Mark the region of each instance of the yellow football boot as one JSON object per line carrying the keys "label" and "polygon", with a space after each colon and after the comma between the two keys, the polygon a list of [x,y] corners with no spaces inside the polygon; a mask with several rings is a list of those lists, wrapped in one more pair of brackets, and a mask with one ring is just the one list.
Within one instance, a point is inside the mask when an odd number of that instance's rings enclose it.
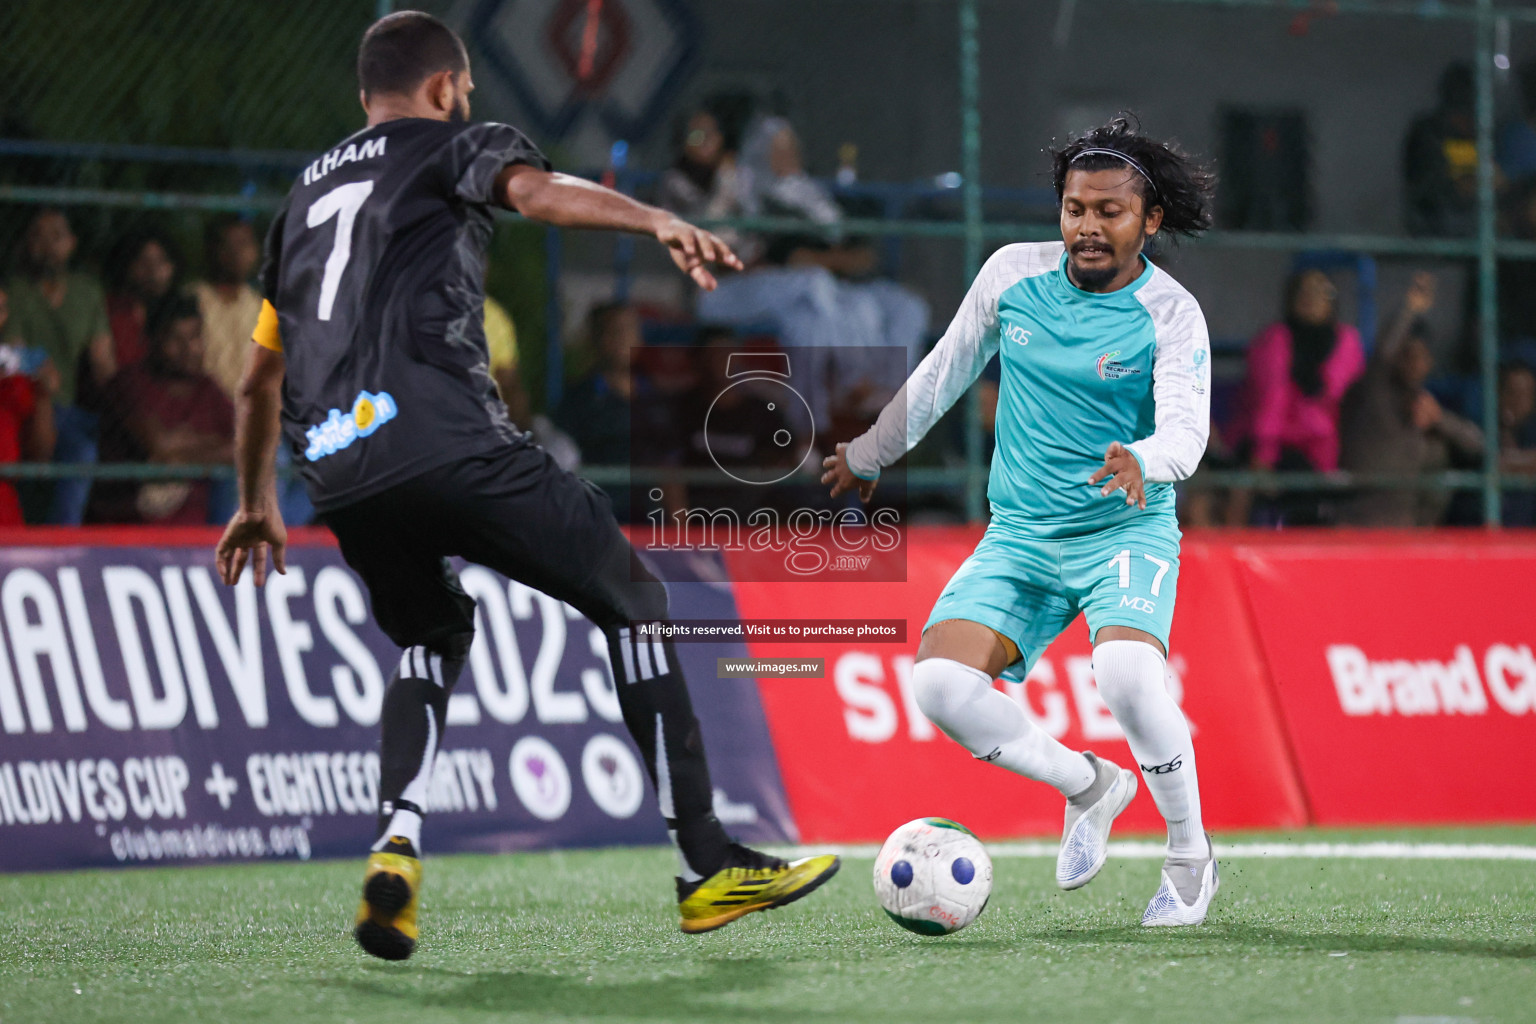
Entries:
{"label": "yellow football boot", "polygon": [[837,873],[841,861],[836,855],[820,855],[787,862],[732,843],[724,868],[698,883],[677,882],[682,931],[691,935],[717,929],[749,913],[784,906],[810,893]]}
{"label": "yellow football boot", "polygon": [[357,914],[354,934],[360,946],[371,955],[385,960],[403,960],[412,956],[418,935],[417,915],[422,876],[422,865],[410,840],[393,835],[383,851],[372,853],[366,866],[363,896]]}

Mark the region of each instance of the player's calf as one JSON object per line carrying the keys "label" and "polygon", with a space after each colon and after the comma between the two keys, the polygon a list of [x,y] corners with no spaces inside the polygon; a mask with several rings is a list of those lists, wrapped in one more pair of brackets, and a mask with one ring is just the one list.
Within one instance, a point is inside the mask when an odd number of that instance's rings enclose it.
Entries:
{"label": "player's calf", "polygon": [[472,633],[464,633],[435,644],[407,647],[385,694],[382,723],[379,836],[366,865],[363,896],[354,925],[354,936],[365,951],[381,959],[402,960],[412,955],[418,938],[417,916],[422,873],[420,855],[421,831],[433,768],[442,737],[449,695],[464,665]]}

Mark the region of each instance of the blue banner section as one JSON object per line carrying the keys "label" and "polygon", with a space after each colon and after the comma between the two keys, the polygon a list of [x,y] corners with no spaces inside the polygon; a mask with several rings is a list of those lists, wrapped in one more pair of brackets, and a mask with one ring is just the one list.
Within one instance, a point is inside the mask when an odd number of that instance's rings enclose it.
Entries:
{"label": "blue banner section", "polygon": [[[378,799],[378,721],[385,686],[401,654],[371,622],[365,590],[332,547],[291,548],[286,576],[272,575],[264,589],[220,585],[204,547],[38,547],[0,552],[0,871],[361,855],[372,839]],[[477,566],[462,567],[463,585],[479,604],[472,658],[451,700],[444,743],[435,767],[424,845],[431,852],[665,842],[665,831],[639,754],[625,730],[602,634],[571,607]],[[754,680],[716,680],[715,658],[746,655],[738,642],[678,646],[711,759],[717,812],[731,833],[749,843],[797,839]],[[675,617],[725,619],[738,616],[721,564],[693,555],[665,568],[669,584]]]}

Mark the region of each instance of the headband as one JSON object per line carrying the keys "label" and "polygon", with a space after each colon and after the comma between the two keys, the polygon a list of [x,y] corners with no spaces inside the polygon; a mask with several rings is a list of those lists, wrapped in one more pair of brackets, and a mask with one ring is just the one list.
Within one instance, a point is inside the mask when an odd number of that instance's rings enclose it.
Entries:
{"label": "headband", "polygon": [[1117,150],[1106,148],[1087,148],[1074,155],[1069,162],[1069,164],[1089,155],[1103,155],[1115,157],[1128,165],[1145,179],[1151,188],[1154,198],[1160,198],[1160,192],[1155,182],[1141,164],[1127,154]]}

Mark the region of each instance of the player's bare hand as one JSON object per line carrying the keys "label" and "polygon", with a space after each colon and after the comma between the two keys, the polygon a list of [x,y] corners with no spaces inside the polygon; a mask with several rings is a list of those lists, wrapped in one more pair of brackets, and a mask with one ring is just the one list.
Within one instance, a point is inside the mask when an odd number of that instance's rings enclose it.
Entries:
{"label": "player's bare hand", "polygon": [[668,214],[656,228],[656,239],[668,247],[669,254],[678,268],[688,275],[704,290],[713,290],[718,282],[708,268],[711,264],[743,270],[743,263],[724,242],[714,234]]}
{"label": "player's bare hand", "polygon": [[1107,497],[1117,490],[1125,491],[1127,505],[1135,505],[1142,509],[1146,509],[1145,487],[1140,463],[1132,453],[1119,442],[1112,442],[1106,450],[1103,466],[1089,478],[1089,484],[1098,484],[1103,481],[1100,494]]}
{"label": "player's bare hand", "polygon": [[238,582],[248,562],[252,565],[255,586],[261,587],[266,580],[269,549],[273,565],[278,573],[286,574],[286,530],[280,514],[273,509],[260,512],[240,510],[233,516],[216,548],[216,566],[220,577],[225,584],[233,586]]}
{"label": "player's bare hand", "polygon": [[871,498],[879,480],[869,480],[856,476],[848,466],[846,457],[847,443],[838,443],[834,454],[823,459],[824,472],[820,482],[831,487],[831,496],[835,498],[845,493],[857,490],[861,500],[867,503]]}

